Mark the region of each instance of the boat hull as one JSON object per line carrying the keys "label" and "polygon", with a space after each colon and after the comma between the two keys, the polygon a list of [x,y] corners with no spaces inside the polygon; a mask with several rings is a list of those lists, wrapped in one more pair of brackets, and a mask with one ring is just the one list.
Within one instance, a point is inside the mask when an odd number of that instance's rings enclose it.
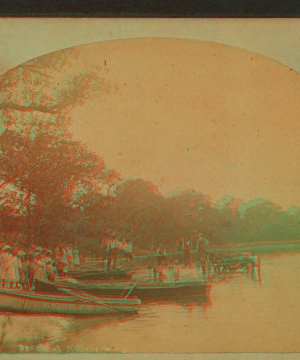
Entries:
{"label": "boat hull", "polygon": [[106,280],[113,279],[130,278],[132,277],[132,273],[127,271],[113,270],[108,271],[102,270],[90,270],[86,269],[88,270],[73,270],[69,271],[69,275],[74,278],[80,280]]}
{"label": "boat hull", "polygon": [[[123,295],[125,296],[129,291],[131,296],[136,297],[142,300],[162,300],[186,297],[192,295],[206,295],[207,287],[206,281],[199,281],[195,282],[170,283],[168,284],[161,283],[143,284],[138,284],[131,289],[132,286],[128,286],[128,284],[91,284],[87,285],[82,283],[78,284],[68,284],[68,288],[75,290],[82,290],[95,295],[119,296]],[[36,290],[44,292],[61,292],[58,288],[59,284],[57,283],[45,281],[36,281]]]}
{"label": "boat hull", "polygon": [[0,311],[9,311],[25,313],[50,313],[61,314],[86,315],[132,313],[136,312],[138,306],[141,302],[137,299],[99,298],[99,300],[102,304],[97,303],[87,300],[83,300],[79,299],[74,296],[69,296],[42,294],[32,294],[25,291],[0,289]]}

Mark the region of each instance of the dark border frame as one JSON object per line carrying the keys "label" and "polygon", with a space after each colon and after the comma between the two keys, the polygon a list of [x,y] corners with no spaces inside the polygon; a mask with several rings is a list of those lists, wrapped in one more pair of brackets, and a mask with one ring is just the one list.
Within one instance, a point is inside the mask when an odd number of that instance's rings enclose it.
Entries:
{"label": "dark border frame", "polygon": [[300,0],[0,0],[0,17],[87,17],[91,18],[104,17],[113,17],[117,18],[128,17],[136,17],[143,18],[147,17],[156,18],[162,17],[167,18],[232,18],[236,17],[249,18],[258,18],[262,17],[269,18],[294,18],[300,16]]}

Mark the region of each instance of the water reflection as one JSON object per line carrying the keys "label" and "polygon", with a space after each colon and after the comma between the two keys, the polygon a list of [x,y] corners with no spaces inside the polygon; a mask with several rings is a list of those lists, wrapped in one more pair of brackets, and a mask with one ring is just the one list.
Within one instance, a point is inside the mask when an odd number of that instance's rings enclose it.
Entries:
{"label": "water reflection", "polygon": [[64,337],[70,329],[75,320],[74,317],[68,317],[52,315],[37,315],[27,314],[5,313],[1,315],[0,321],[2,334],[1,350],[5,352],[20,352],[25,351],[30,352],[36,348],[39,344],[40,351],[44,348],[43,343],[50,341],[55,341]]}
{"label": "water reflection", "polygon": [[[280,253],[261,255],[261,282],[246,271],[224,272],[214,274],[210,287],[205,295],[191,296],[161,302],[153,301],[144,302],[138,314],[128,316],[76,317],[6,314],[0,315],[0,325],[2,322],[2,338],[1,351],[14,352],[26,352],[25,346],[31,346],[27,352],[126,352],[246,352],[279,352],[300,351],[298,336],[300,332],[300,291],[298,286],[300,277],[300,253]],[[185,268],[184,272],[198,276],[194,268]]]}
{"label": "water reflection", "polygon": [[102,326],[108,326],[113,323],[119,323],[139,317],[139,314],[122,314],[108,317],[104,315],[96,316],[72,316],[50,315],[20,314],[6,312],[0,315],[1,332],[0,339],[1,352],[8,352],[12,353],[25,352],[65,352],[57,345],[58,343],[66,345],[70,339],[77,338],[84,334],[86,330],[93,331],[93,329]]}

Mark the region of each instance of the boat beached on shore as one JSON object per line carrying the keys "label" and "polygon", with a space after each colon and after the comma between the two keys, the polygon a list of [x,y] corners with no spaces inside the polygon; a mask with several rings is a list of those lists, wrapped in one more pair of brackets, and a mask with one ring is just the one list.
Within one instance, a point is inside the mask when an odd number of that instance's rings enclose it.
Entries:
{"label": "boat beached on shore", "polygon": [[49,294],[12,289],[8,289],[0,288],[0,311],[6,311],[26,313],[48,313],[61,314],[84,315],[116,314],[125,313],[132,313],[136,312],[137,308],[141,303],[141,301],[135,297],[126,298],[105,296],[97,297],[83,292],[73,291],[67,288],[61,288],[61,294]]}

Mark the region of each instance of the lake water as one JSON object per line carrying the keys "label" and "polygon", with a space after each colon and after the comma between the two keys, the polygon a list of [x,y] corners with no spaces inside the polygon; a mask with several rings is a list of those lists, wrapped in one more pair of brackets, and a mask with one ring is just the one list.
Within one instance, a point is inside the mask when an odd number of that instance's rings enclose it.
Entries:
{"label": "lake water", "polygon": [[200,300],[183,303],[150,303],[142,305],[137,315],[117,317],[88,317],[82,318],[57,316],[6,314],[0,314],[0,325],[2,322],[1,352],[19,352],[23,353],[34,352],[90,352],[152,353],[171,352],[175,353],[216,352],[300,352],[300,252],[292,252],[261,256],[261,281],[252,279],[250,275],[244,273],[226,274],[213,281],[209,298],[204,302]]}

